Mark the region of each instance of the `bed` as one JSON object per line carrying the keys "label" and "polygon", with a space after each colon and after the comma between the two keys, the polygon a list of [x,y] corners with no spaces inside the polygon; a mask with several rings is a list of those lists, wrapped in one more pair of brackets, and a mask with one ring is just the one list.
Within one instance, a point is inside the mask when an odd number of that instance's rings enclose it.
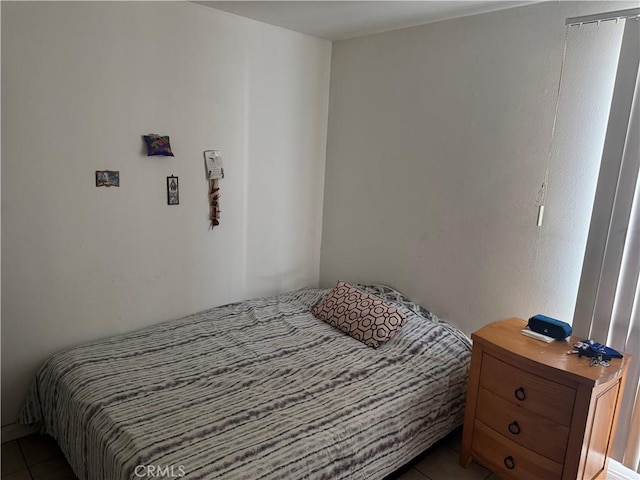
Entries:
{"label": "bed", "polygon": [[374,350],[313,316],[309,311],[328,290],[306,289],[270,297],[227,305],[142,330],[66,350],[50,358],[40,369],[30,389],[19,421],[54,437],[80,480],[117,480],[145,478],[228,479],[266,480],[279,479],[344,479],[367,480],[382,479],[397,470],[462,423],[471,347],[466,335],[389,287],[363,284],[359,287],[397,304],[406,313],[407,321],[392,340]]}

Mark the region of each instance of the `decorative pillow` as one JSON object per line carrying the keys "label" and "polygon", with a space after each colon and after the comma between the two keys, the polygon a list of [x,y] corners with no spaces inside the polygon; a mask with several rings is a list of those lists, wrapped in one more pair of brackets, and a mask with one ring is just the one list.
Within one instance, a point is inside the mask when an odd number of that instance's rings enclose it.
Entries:
{"label": "decorative pillow", "polygon": [[147,146],[147,156],[155,156],[159,155],[166,156],[174,156],[171,149],[170,143],[169,136],[162,136],[155,134],[151,134],[147,135],[144,135],[144,139]]}
{"label": "decorative pillow", "polygon": [[398,307],[340,280],[333,289],[318,303],[314,306],[312,312],[316,317],[347,333],[354,338],[373,348],[377,348],[383,343],[394,337],[397,331],[406,321],[406,316]]}

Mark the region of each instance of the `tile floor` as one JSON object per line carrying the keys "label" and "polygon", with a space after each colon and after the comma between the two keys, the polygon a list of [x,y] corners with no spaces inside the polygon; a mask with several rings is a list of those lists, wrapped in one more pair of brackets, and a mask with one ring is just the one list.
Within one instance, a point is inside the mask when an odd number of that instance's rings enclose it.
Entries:
{"label": "tile floor", "polygon": [[76,478],[71,468],[67,463],[55,441],[51,437],[35,434],[2,444],[1,457],[1,480],[75,480]]}
{"label": "tile floor", "polygon": [[462,430],[461,428],[453,432],[449,436],[437,443],[433,447],[423,454],[397,476],[392,480],[498,480],[497,476],[481,466],[473,462],[465,469],[458,465]]}
{"label": "tile floor", "polygon": [[[75,475],[65,460],[55,441],[49,437],[35,434],[2,444],[1,480],[76,480]],[[466,470],[458,466],[458,455],[461,436],[461,430],[457,430],[431,448],[410,465],[387,480],[497,480],[497,476],[473,462]]]}

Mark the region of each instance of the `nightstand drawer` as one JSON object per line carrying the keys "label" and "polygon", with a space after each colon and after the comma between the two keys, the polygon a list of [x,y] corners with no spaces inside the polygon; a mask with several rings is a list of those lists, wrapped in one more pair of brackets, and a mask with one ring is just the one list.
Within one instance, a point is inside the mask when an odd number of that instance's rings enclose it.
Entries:
{"label": "nightstand drawer", "polygon": [[500,397],[529,411],[563,425],[570,425],[575,395],[575,390],[566,386],[545,379],[504,362],[484,352],[482,359],[482,363],[480,379],[480,386],[484,387]]}
{"label": "nightstand drawer", "polygon": [[475,457],[500,476],[504,475],[508,477],[530,480],[560,480],[564,465],[552,461],[525,448],[520,446],[499,434],[481,422],[476,419],[474,427],[472,450]]}
{"label": "nightstand drawer", "polygon": [[477,403],[476,418],[505,437],[527,448],[556,462],[560,463],[564,461],[569,431],[568,427],[554,422],[550,420],[527,411],[520,407],[505,400],[483,387],[480,387]]}

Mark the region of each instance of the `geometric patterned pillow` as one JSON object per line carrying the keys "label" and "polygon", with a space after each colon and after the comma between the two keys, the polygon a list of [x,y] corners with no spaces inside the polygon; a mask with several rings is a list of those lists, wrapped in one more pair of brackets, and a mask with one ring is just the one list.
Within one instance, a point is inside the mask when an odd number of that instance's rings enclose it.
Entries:
{"label": "geometric patterned pillow", "polygon": [[313,308],[312,313],[320,319],[347,333],[354,338],[373,348],[377,348],[383,343],[394,337],[397,331],[407,320],[403,312],[396,306],[342,281],[338,281],[335,287],[319,302]]}

